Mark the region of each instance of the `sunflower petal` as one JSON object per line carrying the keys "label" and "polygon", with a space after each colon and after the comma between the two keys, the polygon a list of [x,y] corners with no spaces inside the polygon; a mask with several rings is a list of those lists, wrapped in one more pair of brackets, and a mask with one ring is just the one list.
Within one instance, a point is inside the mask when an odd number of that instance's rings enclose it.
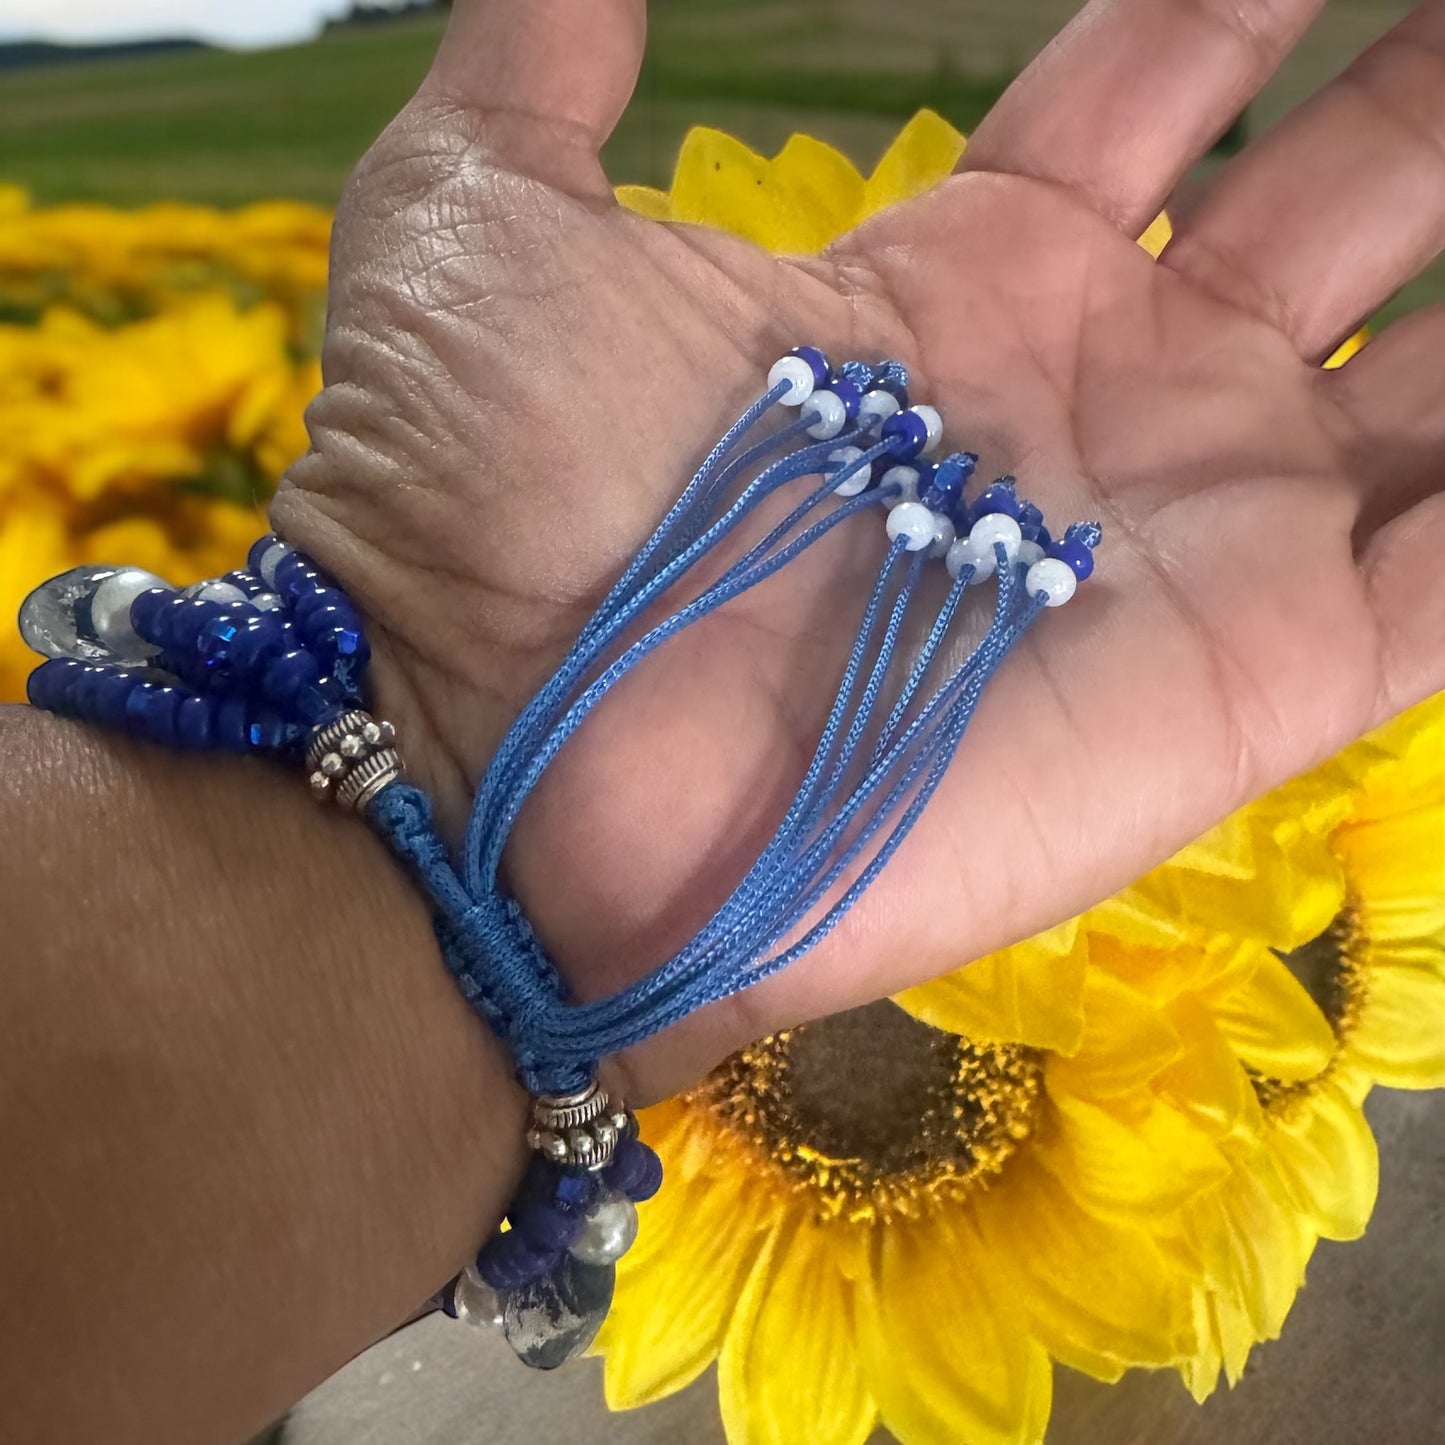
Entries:
{"label": "sunflower petal", "polygon": [[896,1001],[914,1016],[935,1027],[980,1042],[1021,1044],[1062,1054],[1076,1053],[1084,1037],[1083,996],[1086,958],[1078,939],[1077,922],[1071,922],[984,958],[939,979],[898,995]]}
{"label": "sunflower petal", "polygon": [[1261,1075],[1277,1080],[1298,1081],[1312,1079],[1328,1068],[1338,1044],[1329,1022],[1284,962],[1267,949],[1260,949],[1258,965],[1245,983],[1216,1001],[1214,1012],[1218,1025],[1242,1061]]}
{"label": "sunflower petal", "polygon": [[865,183],[861,215],[867,217],[887,207],[918,195],[949,175],[963,154],[966,144],[965,136],[932,110],[924,109],[915,114],[891,144]]}
{"label": "sunflower petal", "polygon": [[982,1240],[1003,1297],[1022,1302],[1040,1342],[1060,1361],[1104,1380],[1116,1380],[1129,1365],[1169,1365],[1192,1354],[1195,1338],[1189,1290],[1144,1229],[1105,1221],[1085,1212],[1037,1160],[1022,1153],[1011,1160],[1004,1181],[980,1197],[976,1213]]}
{"label": "sunflower petal", "polygon": [[1268,1140],[1283,1183],[1300,1209],[1313,1218],[1323,1237],[1339,1240],[1356,1239],[1363,1233],[1374,1206],[1378,1185],[1378,1154],[1375,1139],[1361,1110],[1330,1082],[1317,1084],[1304,1104],[1272,1122]]}
{"label": "sunflower petal", "polygon": [[1357,1024],[1346,1040],[1346,1054],[1378,1082],[1388,1087],[1415,1089],[1445,1087],[1445,976],[1428,965],[1388,963],[1378,956],[1366,959],[1367,995]]}
{"label": "sunflower petal", "polygon": [[860,1343],[870,1386],[886,1426],[903,1445],[1022,1445],[1042,1439],[1051,1408],[1051,1369],[1046,1353],[989,1287],[990,1263],[974,1232],[937,1214],[923,1224],[879,1231],[876,1276],[860,1282],[859,1314]]}
{"label": "sunflower petal", "polygon": [[827,1226],[804,1222],[777,1232],[758,1259],[741,1296],[719,1360],[719,1400],[729,1445],[863,1445],[875,1425],[878,1413],[865,1385],[853,1332],[852,1288],[830,1262]]}
{"label": "sunflower petal", "polygon": [[692,1381],[719,1355],[739,1297],[758,1257],[765,1252],[776,1229],[777,1210],[759,1202],[759,1191],[742,1161],[734,1161],[711,1176],[688,1182],[669,1176],[659,1194],[642,1208],[638,1241],[618,1265],[616,1300],[594,1347],[605,1359],[605,1396],[613,1410],[642,1406],[678,1391]]}

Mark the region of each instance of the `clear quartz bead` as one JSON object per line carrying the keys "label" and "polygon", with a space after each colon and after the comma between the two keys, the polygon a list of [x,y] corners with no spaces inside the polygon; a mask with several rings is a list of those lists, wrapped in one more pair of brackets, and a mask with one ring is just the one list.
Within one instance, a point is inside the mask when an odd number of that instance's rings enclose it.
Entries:
{"label": "clear quartz bead", "polygon": [[583,1230],[569,1250],[573,1257],[588,1265],[601,1266],[613,1264],[623,1256],[636,1240],[639,1224],[636,1206],[621,1193],[611,1192],[587,1213]]}
{"label": "clear quartz bead", "polygon": [[[96,663],[142,662],[154,651],[130,630],[128,618],[129,599],[148,588],[167,584],[137,569],[92,566],[76,568],[39,585],[23,602],[18,619],[22,638],[33,651],[51,658],[67,658]],[[106,598],[119,599],[130,593],[122,608],[108,606]],[[91,611],[99,596],[101,605],[97,616]],[[131,591],[132,584],[142,578],[146,584]],[[118,654],[109,643],[116,643],[124,650]]]}
{"label": "clear quartz bead", "polygon": [[469,1264],[458,1278],[454,1287],[453,1302],[458,1318],[476,1326],[500,1328],[504,1322],[504,1302],[502,1294],[487,1283],[477,1272],[474,1264]]}
{"label": "clear quartz bead", "polygon": [[502,1331],[515,1352],[531,1368],[551,1370],[581,1354],[595,1338],[610,1308],[615,1280],[614,1266],[594,1267],[564,1254],[556,1268],[541,1279],[506,1293]]}

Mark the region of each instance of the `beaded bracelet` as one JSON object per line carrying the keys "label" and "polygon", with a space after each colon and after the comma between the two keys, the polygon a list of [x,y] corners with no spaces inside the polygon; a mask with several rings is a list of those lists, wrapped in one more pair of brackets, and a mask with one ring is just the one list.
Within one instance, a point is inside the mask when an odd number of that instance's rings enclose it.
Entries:
{"label": "beaded bracelet", "polygon": [[[28,680],[31,704],[177,749],[263,754],[305,766],[314,796],[364,815],[428,893],[443,958],[468,1000],[510,1048],[531,1098],[530,1162],[503,1226],[432,1302],[455,1317],[500,1328],[524,1362],[545,1370],[579,1354],[594,1338],[611,1302],[616,1262],[637,1236],[637,1206],[661,1187],[661,1161],[639,1138],[635,1116],[596,1082],[598,1061],[785,966],[825,936],[885,867],[941,781],[990,676],[1045,609],[1065,604],[1092,571],[1099,527],[1076,523],[1057,542],[1008,475],[964,500],[979,457],[958,451],[934,463],[943,423],[934,407],[910,404],[905,368],[849,361],[834,370],[820,350],[802,345],[772,367],[765,391],[726,432],[504,739],[480,784],[461,853],[453,858],[436,835],[427,798],[405,779],[394,728],[367,710],[368,645],[360,615],[331,577],[274,535],[255,543],[243,568],[179,591],[137,567],[79,567],[40,586],[21,607],[24,640],[46,658]],[[855,514],[884,510],[887,548],[811,763],[776,832],[713,918],[680,951],[635,984],[597,1002],[573,1002],[497,870],[518,811],[558,752],[599,702],[658,647],[778,571]],[[665,619],[644,624],[657,602],[741,531],[763,501],[804,477],[821,479],[785,517]],[[964,619],[966,589],[996,579],[993,611],[968,657],[935,682],[945,639]],[[896,668],[905,622],[924,596],[928,560],[941,560],[949,583],[912,658]],[[764,420],[796,410],[796,417],[768,430]]]}

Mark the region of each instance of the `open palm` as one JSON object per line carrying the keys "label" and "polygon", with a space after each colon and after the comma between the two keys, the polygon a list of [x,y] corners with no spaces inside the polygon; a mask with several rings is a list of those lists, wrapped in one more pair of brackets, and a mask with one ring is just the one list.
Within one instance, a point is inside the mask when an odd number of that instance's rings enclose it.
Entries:
{"label": "open palm", "polygon": [[[1099,0],[1014,87],[974,138],[959,176],[865,225],[816,260],[776,259],[731,236],[647,221],[615,205],[596,152],[629,97],[643,45],[643,0],[461,0],[424,89],[359,167],[337,223],[325,390],[310,412],[314,451],[294,467],[274,509],[278,528],[338,575],[374,621],[380,710],[399,723],[411,765],[456,831],[491,751],[722,429],[759,391],[770,362],[801,341],[841,356],[900,357],[945,419],[947,445],[979,451],[987,475],[1010,471],[1053,520],[1098,519],[1106,531],[1095,579],[1035,628],[992,685],[952,770],[908,844],[835,936],[791,969],[676,1029],[630,1061],[639,1094],[676,1086],[755,1034],[902,988],[1072,914],[1125,883],[1246,801],[1445,683],[1445,315],[1430,311],[1394,329],[1338,374],[1317,369],[1334,343],[1445,245],[1445,0],[1426,4],[1343,78],[1226,170],[1156,266],[1133,242],[1183,172],[1269,74],[1321,0],[1248,7],[1196,0]],[[607,992],[668,955],[717,907],[772,831],[811,753],[883,550],[881,521],[868,511],[782,574],[653,657],[588,721],[530,803],[507,856],[510,880],[579,994]]]}

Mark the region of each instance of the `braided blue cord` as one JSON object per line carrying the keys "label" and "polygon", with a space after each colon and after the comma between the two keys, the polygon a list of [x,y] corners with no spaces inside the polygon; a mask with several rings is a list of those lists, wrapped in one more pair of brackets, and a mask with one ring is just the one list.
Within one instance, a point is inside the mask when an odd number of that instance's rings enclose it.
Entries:
{"label": "braided blue cord", "polygon": [[[600,1057],[638,1042],[694,1011],[783,968],[829,934],[902,845],[945,774],[989,679],[1042,611],[1043,600],[1023,596],[1022,573],[998,547],[998,593],[991,623],[966,659],[923,695],[973,573],[964,570],[949,589],[881,727],[876,720],[924,574],[923,552],[908,556],[902,538],[889,547],[863,609],[855,639],[806,773],[771,839],[724,902],[686,945],[636,983],[606,999],[572,1002],[517,902],[503,893],[497,874],[511,827],[548,765],[605,696],[662,645],[777,573],[849,519],[887,499],[877,488],[839,499],[835,489],[850,473],[894,460],[891,445],[863,427],[825,441],[794,446],[812,420],[807,411],[760,439],[751,435],[791,388],[783,381],[747,408],[720,439],[648,541],[604,598],[553,675],[523,709],[490,763],[476,797],[457,869],[436,836],[425,796],[402,782],[382,790],[370,806],[371,821],[415,871],[434,902],[437,939],[465,995],[513,1045],[520,1076],[533,1091],[566,1092],[588,1081]],[[643,621],[650,609],[740,528],[764,501],[795,480],[822,473],[825,479],[696,596],[651,626]],[[855,446],[863,453],[849,469],[830,468],[828,457],[841,446]]]}

